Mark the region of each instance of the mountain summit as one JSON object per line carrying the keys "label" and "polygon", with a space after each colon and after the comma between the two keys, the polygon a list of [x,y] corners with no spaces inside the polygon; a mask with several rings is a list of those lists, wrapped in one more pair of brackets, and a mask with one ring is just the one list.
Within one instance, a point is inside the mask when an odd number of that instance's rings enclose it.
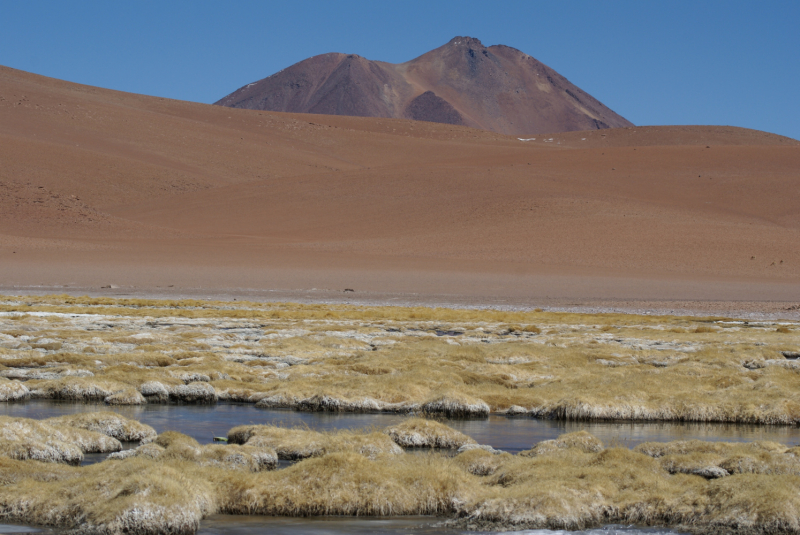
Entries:
{"label": "mountain summit", "polygon": [[249,109],[321,114],[402,118],[469,126],[506,134],[519,135],[632,126],[630,122],[614,112],[549,67],[517,49],[501,45],[486,47],[477,38],[456,37],[446,44],[406,63],[396,64],[369,60],[354,54],[327,53],[304,60],[262,80],[246,85],[215,103],[224,106]]}

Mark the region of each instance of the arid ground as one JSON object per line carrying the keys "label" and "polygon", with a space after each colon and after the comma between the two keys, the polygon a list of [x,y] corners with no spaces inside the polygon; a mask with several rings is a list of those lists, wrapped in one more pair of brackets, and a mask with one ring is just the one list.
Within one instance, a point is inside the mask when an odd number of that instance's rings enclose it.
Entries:
{"label": "arid ground", "polygon": [[0,67],[0,283],[6,293],[28,292],[242,297],[269,301],[271,290],[290,299],[457,305],[627,307],[716,313],[765,311],[778,318],[800,303],[800,177],[800,142],[762,132],[726,127],[639,127],[539,136],[529,141],[464,127],[400,120],[299,115],[233,109],[136,95],[73,84]]}

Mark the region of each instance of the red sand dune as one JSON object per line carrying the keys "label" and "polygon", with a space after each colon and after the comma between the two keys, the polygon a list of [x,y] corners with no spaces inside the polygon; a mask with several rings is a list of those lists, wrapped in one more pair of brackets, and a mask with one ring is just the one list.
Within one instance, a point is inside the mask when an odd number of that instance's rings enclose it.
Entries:
{"label": "red sand dune", "polygon": [[0,67],[0,281],[5,288],[30,285],[94,287],[111,284],[141,288],[355,289],[359,292],[462,296],[466,300],[506,299],[527,304],[543,298],[800,300],[800,143],[789,138],[734,127],[637,127],[537,136],[533,142],[466,127],[406,120],[294,114],[243,110],[135,95],[68,83]]}

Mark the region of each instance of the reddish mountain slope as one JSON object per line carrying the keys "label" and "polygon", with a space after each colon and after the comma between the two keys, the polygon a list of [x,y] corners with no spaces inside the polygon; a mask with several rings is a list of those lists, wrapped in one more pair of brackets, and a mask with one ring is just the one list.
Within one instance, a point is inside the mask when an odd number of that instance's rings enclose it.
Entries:
{"label": "reddish mountain slope", "polygon": [[320,114],[403,118],[469,126],[506,134],[519,135],[632,126],[630,122],[618,115],[549,67],[516,49],[500,45],[485,47],[477,38],[457,37],[445,45],[404,64],[393,64],[368,60],[359,56],[334,53],[312,57],[264,79],[241,88],[216,103],[223,106],[248,109]]}
{"label": "reddish mountain slope", "polygon": [[443,294],[524,301],[547,296],[575,297],[800,300],[800,143],[788,138],[741,128],[686,126],[620,128],[537,136],[534,142],[461,126],[406,120],[281,113],[235,109],[142,96],[78,85],[0,67],[0,285],[98,287],[109,284],[142,288],[238,288],[260,290],[325,288],[424,295]]}

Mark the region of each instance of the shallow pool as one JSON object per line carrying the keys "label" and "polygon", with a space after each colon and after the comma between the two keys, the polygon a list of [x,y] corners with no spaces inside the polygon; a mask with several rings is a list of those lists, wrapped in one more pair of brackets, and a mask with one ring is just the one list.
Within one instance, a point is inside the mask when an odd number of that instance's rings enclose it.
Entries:
{"label": "shallow pool", "polygon": [[[214,436],[225,436],[232,427],[247,424],[273,424],[286,427],[302,426],[321,431],[340,429],[367,428],[382,428],[403,421],[407,415],[384,413],[339,413],[305,412],[275,409],[260,409],[251,404],[220,403],[215,405],[152,404],[141,406],[113,406],[45,400],[33,400],[20,403],[0,403],[0,415],[40,419],[81,412],[111,410],[151,426],[159,432],[174,430],[191,436],[201,443],[211,443]],[[477,442],[510,452],[517,452],[531,448],[537,442],[555,438],[564,433],[585,430],[600,438],[606,444],[618,444],[630,447],[649,441],[663,442],[694,439],[710,441],[746,441],[767,440],[792,445],[800,443],[800,426],[766,426],[739,424],[714,424],[671,422],[571,422],[496,415],[481,419],[444,419],[444,423],[474,438]]]}
{"label": "shallow pool", "polygon": [[[378,533],[382,535],[404,535],[408,534],[431,535],[472,535],[498,532],[482,532],[466,531],[443,527],[439,519],[427,517],[366,518],[346,517],[325,517],[303,518],[269,517],[254,516],[248,517],[216,515],[202,521],[198,535],[259,535],[266,533],[273,535],[295,535],[308,534],[312,535],[365,534]],[[608,526],[591,530],[572,532],[548,530],[529,530],[503,533],[508,534],[543,535],[680,535],[678,531],[655,528],[643,528],[620,526]]]}

